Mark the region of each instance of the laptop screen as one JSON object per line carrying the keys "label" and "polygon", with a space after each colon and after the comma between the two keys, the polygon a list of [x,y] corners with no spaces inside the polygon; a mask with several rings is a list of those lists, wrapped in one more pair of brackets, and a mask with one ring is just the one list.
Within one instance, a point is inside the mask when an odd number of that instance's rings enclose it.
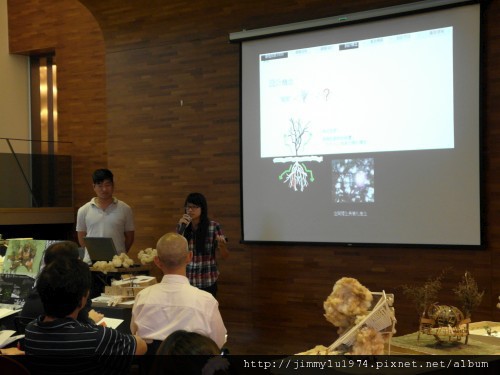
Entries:
{"label": "laptop screen", "polygon": [[111,261],[117,253],[112,237],[84,237],[84,242],[92,262],[101,261]]}

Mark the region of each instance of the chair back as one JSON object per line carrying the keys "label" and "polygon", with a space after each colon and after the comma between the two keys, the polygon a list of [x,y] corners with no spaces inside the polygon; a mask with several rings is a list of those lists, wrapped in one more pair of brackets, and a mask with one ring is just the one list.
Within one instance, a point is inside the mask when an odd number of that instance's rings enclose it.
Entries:
{"label": "chair back", "polygon": [[15,375],[30,375],[30,372],[22,363],[15,359],[11,356],[6,356],[0,355],[0,368],[2,369],[2,373],[4,374]]}

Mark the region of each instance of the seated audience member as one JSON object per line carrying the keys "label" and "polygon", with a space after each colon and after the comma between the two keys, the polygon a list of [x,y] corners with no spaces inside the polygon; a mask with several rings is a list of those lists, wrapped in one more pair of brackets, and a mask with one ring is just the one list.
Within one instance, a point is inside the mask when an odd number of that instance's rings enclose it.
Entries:
{"label": "seated audience member", "polygon": [[[44,268],[55,260],[63,257],[71,259],[79,259],[79,253],[77,244],[71,241],[62,241],[51,244],[45,251],[43,260]],[[38,292],[36,286],[30,293],[19,315],[24,318],[30,318],[35,319],[44,314],[43,306]],[[81,309],[77,319],[82,322],[95,323],[99,322],[104,316],[91,308],[91,300],[89,299],[86,306],[82,309]]]}
{"label": "seated audience member", "polygon": [[167,233],[159,239],[156,247],[157,255],[154,259],[155,264],[161,269],[164,275],[160,283],[150,286],[139,292],[132,310],[131,327],[131,332],[138,335],[151,344],[152,349],[173,332],[180,329],[201,333],[209,337],[220,347],[224,346],[227,332],[220,313],[217,300],[209,293],[192,286],[186,276],[186,267],[192,259],[192,253],[188,249],[188,243],[184,237],[176,233]]}
{"label": "seated audience member", "polygon": [[179,330],[170,334],[161,344],[156,354],[161,355],[218,355],[221,353],[221,349],[217,345],[212,339],[196,332],[190,332],[183,330]]}
{"label": "seated audience member", "polygon": [[230,365],[228,360],[220,355],[221,350],[213,340],[208,337],[196,332],[190,332],[183,330],[179,330],[170,334],[162,343],[158,349],[156,357],[150,375],[161,374],[165,373],[166,368],[169,374],[173,375],[177,373],[202,374],[226,374]]}
{"label": "seated audience member", "polygon": [[38,278],[36,287],[42,302],[45,314],[27,325],[25,332],[25,347],[26,357],[34,357],[30,361],[37,373],[73,373],[77,370],[82,373],[117,373],[126,372],[130,366],[133,354],[140,355],[145,353],[147,349],[146,343],[139,337],[133,335],[125,334],[110,328],[98,325],[85,323],[77,320],[78,313],[86,304],[90,289],[91,281],[91,273],[87,264],[80,260],[62,257],[53,261],[43,269]]}

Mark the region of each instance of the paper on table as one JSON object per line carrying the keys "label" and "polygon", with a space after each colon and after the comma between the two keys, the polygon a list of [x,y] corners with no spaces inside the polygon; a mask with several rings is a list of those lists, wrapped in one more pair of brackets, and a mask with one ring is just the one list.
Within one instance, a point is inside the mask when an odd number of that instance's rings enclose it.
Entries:
{"label": "paper on table", "polygon": [[499,338],[500,336],[499,329],[500,331],[500,326],[496,327],[487,327],[491,329],[491,332],[488,334],[486,327],[484,328],[469,330],[469,334],[473,335],[486,336],[490,336]]}
{"label": "paper on table", "polygon": [[10,315],[14,314],[22,309],[14,309],[4,308],[0,308],[0,319],[1,319]]}
{"label": "paper on table", "polygon": [[97,324],[98,325],[102,325],[100,324],[105,323],[105,326],[111,328],[116,328],[125,320],[121,319],[118,319],[114,318],[104,317],[104,318],[100,320]]}
{"label": "paper on table", "polygon": [[130,300],[128,301],[124,301],[120,302],[120,305],[131,305],[133,306],[135,302],[135,300]]}
{"label": "paper on table", "polygon": [[133,306],[135,301],[133,300],[126,301],[122,301],[120,296],[110,296],[102,295],[92,299],[92,302],[98,304],[105,304],[109,306],[113,306],[120,305],[118,306],[128,305]]}
{"label": "paper on table", "polygon": [[130,282],[130,280],[132,280],[138,282],[142,282],[149,281],[155,278],[154,276],[140,275],[133,275],[131,276],[125,277],[120,281],[116,281],[117,285],[121,284],[125,284],[126,282]]}
{"label": "paper on table", "polygon": [[19,335],[13,336],[11,335],[17,332],[13,330],[2,330],[4,331],[0,331],[0,348],[2,348],[17,340],[18,340],[24,337],[24,335]]}

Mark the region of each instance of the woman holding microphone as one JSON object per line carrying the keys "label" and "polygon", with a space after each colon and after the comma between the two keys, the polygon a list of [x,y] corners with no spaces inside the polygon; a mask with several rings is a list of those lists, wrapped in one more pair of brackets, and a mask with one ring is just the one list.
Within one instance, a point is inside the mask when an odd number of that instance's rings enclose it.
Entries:
{"label": "woman holding microphone", "polygon": [[217,281],[219,274],[216,258],[216,252],[219,252],[220,258],[225,259],[230,255],[227,246],[227,240],[222,231],[219,224],[208,217],[208,211],[206,199],[201,193],[190,193],[187,197],[184,205],[185,213],[179,220],[177,227],[177,232],[185,237],[188,242],[189,250],[193,252],[193,257],[191,262],[187,267],[187,277],[192,285],[210,293],[215,297],[217,293]]}

